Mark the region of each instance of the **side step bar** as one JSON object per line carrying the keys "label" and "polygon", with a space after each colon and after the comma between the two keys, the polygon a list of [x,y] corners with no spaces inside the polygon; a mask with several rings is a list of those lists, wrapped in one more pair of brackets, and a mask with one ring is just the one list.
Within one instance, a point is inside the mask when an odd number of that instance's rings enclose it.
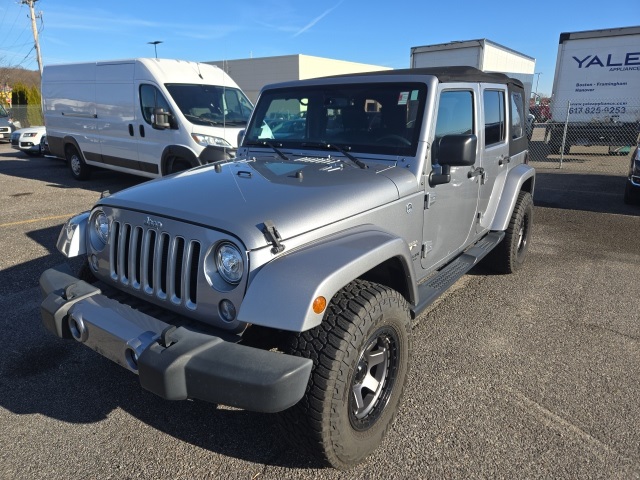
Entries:
{"label": "side step bar", "polygon": [[411,309],[411,314],[414,319],[428,307],[443,293],[460,278],[465,274],[501,242],[505,235],[505,232],[491,232],[482,239],[440,270],[432,277],[418,286],[419,299],[415,307]]}

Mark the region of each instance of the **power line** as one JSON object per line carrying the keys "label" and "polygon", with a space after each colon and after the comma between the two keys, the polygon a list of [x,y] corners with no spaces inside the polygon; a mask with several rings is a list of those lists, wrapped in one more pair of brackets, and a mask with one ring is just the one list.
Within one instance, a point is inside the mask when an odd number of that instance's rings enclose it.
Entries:
{"label": "power line", "polygon": [[19,17],[22,13],[22,7],[20,7],[12,24],[10,28],[8,29],[6,34],[3,40],[0,44],[4,44],[9,37],[9,36]]}

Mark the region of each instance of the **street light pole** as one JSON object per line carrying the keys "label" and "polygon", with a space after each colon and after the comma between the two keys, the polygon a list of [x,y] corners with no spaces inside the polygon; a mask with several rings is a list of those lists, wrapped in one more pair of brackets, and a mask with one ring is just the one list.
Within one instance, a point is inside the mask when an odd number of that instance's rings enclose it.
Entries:
{"label": "street light pole", "polygon": [[537,75],[536,88],[535,92],[537,96],[538,94],[538,86],[540,75],[543,73],[541,72],[536,72],[535,75]]}
{"label": "street light pole", "polygon": [[164,42],[160,41],[159,41],[155,40],[157,41],[148,42],[146,43],[154,45],[155,58],[157,59],[157,45]]}

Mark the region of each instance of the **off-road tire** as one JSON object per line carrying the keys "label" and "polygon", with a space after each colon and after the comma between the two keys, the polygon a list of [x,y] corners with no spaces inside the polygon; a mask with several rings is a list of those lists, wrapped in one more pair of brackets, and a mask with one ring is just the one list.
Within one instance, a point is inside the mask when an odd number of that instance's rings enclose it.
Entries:
{"label": "off-road tire", "polygon": [[[411,346],[409,331],[410,327],[409,307],[405,299],[396,291],[378,284],[356,279],[341,290],[330,302],[321,325],[311,330],[291,335],[285,349],[288,353],[313,359],[313,368],[304,397],[294,406],[280,414],[281,422],[287,432],[287,438],[330,466],[343,470],[357,464],[375,450],[392,424],[401,401],[408,372]],[[360,392],[360,404],[356,402],[355,392]]]}
{"label": "off-road tire", "polygon": [[520,269],[525,260],[531,238],[533,221],[533,200],[531,194],[525,191],[521,191],[518,196],[505,236],[501,243],[488,255],[486,264],[496,272],[507,274],[513,273]]}
{"label": "off-road tire", "polygon": [[91,172],[90,166],[86,164],[82,155],[73,145],[67,145],[65,149],[65,156],[72,176],[77,180],[81,181],[89,179]]}

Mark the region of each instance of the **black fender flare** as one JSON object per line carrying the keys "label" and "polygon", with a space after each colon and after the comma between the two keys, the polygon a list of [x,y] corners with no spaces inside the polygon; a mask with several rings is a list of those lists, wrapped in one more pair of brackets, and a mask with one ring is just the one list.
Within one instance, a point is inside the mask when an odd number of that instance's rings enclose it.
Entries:
{"label": "black fender flare", "polygon": [[161,159],[161,173],[163,177],[170,171],[171,163],[176,157],[182,159],[188,162],[193,167],[201,165],[201,163],[197,155],[192,150],[187,147],[179,145],[167,145],[163,151]]}

